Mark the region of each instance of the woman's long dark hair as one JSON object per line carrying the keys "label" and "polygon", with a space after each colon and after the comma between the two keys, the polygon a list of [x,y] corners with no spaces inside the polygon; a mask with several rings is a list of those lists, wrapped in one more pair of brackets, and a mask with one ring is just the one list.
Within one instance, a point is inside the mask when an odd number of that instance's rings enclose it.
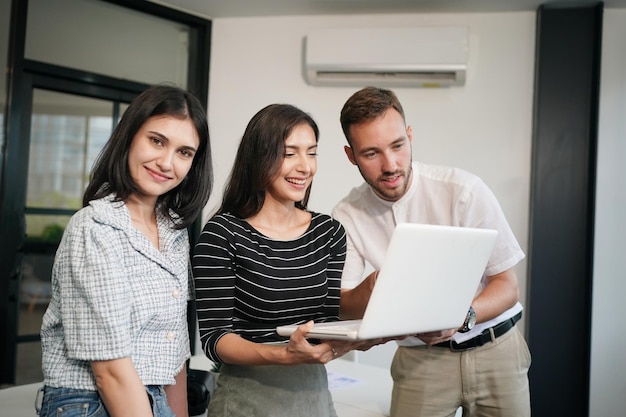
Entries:
{"label": "woman's long dark hair", "polygon": [[175,220],[176,228],[181,229],[187,227],[200,215],[212,191],[213,175],[210,142],[206,111],[195,96],[177,87],[164,85],[158,85],[148,89],[135,98],[129,106],[96,160],[90,176],[90,181],[83,196],[83,207],[88,205],[90,201],[102,198],[114,192],[116,201],[125,201],[130,195],[140,191],[131,176],[128,164],[129,150],[134,137],[144,123],[149,119],[156,116],[168,116],[191,120],[199,137],[200,144],[186,178],[175,188],[158,198],[157,209],[163,214]]}
{"label": "woman's long dark hair", "polygon": [[[311,116],[294,106],[286,104],[272,104],[260,110],[250,121],[247,126],[238,149],[235,160],[218,213],[230,213],[242,219],[250,217],[258,213],[263,205],[267,189],[279,171],[283,162],[285,150],[285,140],[292,132],[295,127],[304,124],[310,126],[314,131],[316,143],[319,138],[319,128]],[[296,207],[306,210],[311,188],[310,184],[303,200],[296,203]]]}

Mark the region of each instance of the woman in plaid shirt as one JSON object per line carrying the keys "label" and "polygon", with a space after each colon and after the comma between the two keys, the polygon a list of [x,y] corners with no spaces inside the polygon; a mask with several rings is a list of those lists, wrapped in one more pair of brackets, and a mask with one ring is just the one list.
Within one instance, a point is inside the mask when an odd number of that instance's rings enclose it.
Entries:
{"label": "woman in plaid shirt", "polygon": [[56,255],[52,274],[53,296],[44,317],[41,332],[43,351],[44,388],[39,416],[187,416],[186,361],[190,355],[186,307],[190,295],[189,274],[189,242],[186,228],[196,219],[207,202],[212,186],[211,156],[206,111],[195,97],[175,87],[155,86],[145,91],[132,102],[96,161],[83,201],[83,207],[70,220]]}

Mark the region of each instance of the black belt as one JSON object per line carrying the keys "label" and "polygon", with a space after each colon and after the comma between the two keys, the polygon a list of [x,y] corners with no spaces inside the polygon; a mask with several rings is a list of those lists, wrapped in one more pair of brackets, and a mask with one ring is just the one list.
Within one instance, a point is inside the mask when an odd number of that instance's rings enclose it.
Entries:
{"label": "black belt", "polygon": [[[490,328],[487,328],[480,334],[471,339],[468,340],[461,343],[457,343],[451,339],[450,340],[432,345],[431,346],[448,348],[453,351],[463,351],[479,347],[484,345],[492,340],[491,335]],[[520,320],[522,316],[521,310],[518,314],[492,327],[493,332],[495,339],[503,335],[515,326],[516,322]]]}

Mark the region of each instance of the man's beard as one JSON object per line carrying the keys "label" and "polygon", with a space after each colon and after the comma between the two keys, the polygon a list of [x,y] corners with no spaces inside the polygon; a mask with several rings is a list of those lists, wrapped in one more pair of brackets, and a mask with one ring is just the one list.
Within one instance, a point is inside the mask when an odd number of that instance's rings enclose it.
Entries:
{"label": "man's beard", "polygon": [[[363,172],[357,164],[357,166],[362,176],[372,189],[377,196],[386,201],[397,201],[406,194],[412,177],[412,164],[409,163],[407,171],[397,171],[393,173],[389,173],[377,178],[373,181],[363,175]],[[398,187],[394,189],[385,189],[378,186],[380,180],[386,176],[392,176],[400,174],[403,179],[402,184]]]}

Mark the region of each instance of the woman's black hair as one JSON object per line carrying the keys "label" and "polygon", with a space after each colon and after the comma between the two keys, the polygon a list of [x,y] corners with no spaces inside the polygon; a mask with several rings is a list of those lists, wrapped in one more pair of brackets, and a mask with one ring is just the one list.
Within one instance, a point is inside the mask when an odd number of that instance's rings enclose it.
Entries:
{"label": "woman's black hair", "polygon": [[[312,117],[295,106],[287,104],[272,104],[260,110],[250,121],[247,126],[238,149],[233,166],[218,213],[229,213],[244,219],[257,214],[263,206],[267,189],[279,171],[283,162],[285,150],[285,141],[295,127],[305,124],[311,127],[314,133],[316,142],[319,138],[319,129]],[[306,209],[311,189],[310,184],[303,200],[296,203],[296,207]]]}
{"label": "woman's black hair", "polygon": [[129,106],[96,160],[90,176],[90,181],[83,195],[83,207],[88,205],[90,201],[101,198],[113,193],[116,201],[125,201],[130,195],[140,191],[132,178],[128,164],[129,150],[134,137],[148,119],[158,116],[168,116],[191,120],[199,137],[199,146],[187,176],[178,186],[158,198],[157,210],[174,220],[178,230],[190,225],[201,213],[209,198],[213,184],[213,174],[209,133],[206,110],[195,96],[177,87],[164,85],[158,85],[149,88],[136,97]]}

